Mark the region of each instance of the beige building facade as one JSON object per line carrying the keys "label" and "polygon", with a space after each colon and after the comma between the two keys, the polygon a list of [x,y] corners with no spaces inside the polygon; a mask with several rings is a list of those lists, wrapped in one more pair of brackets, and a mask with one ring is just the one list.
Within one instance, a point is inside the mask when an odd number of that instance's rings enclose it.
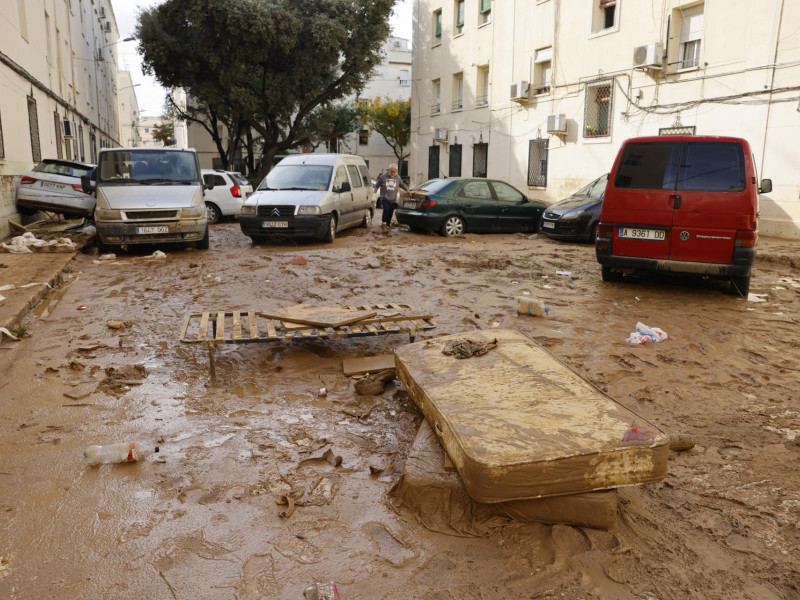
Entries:
{"label": "beige building facade", "polygon": [[10,231],[8,220],[20,221],[15,204],[15,191],[21,176],[43,158],[59,158],[95,162],[99,148],[120,145],[119,82],[116,47],[120,39],[110,0],[6,0],[0,20],[0,160],[0,238],[6,237]]}
{"label": "beige building facade", "polygon": [[760,198],[760,232],[765,235],[800,239],[800,144],[795,143],[800,136],[800,2],[789,0],[725,0],[644,2],[629,0],[417,0],[414,10],[411,177],[414,184],[432,177],[483,176],[505,180],[537,199],[553,203],[609,170],[620,144],[629,137],[673,133],[743,137],[751,143],[759,176],[772,179],[773,191]]}

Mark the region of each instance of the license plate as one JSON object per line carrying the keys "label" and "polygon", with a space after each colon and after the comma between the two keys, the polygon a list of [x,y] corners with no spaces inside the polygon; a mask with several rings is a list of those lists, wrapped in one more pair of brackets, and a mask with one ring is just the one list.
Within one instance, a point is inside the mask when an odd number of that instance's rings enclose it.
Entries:
{"label": "license plate", "polygon": [[542,222],[542,227],[546,229],[554,229],[555,227],[555,223],[553,222],[548,222],[544,221],[546,222]]}
{"label": "license plate", "polygon": [[169,233],[169,226],[150,226],[148,227],[136,227],[136,234],[164,234]]}
{"label": "license plate", "polygon": [[66,186],[62,184],[55,183],[42,181],[41,183],[41,187],[45,189],[58,190],[62,190],[66,188]]}
{"label": "license plate", "polygon": [[262,228],[288,228],[288,221],[262,221]]}
{"label": "license plate", "polygon": [[619,238],[634,239],[651,240],[662,241],[666,239],[666,231],[664,230],[629,228],[619,228]]}

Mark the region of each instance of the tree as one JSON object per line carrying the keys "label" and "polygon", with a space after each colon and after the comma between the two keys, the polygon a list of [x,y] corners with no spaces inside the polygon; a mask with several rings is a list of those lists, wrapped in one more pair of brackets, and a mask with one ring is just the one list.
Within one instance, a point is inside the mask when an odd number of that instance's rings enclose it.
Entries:
{"label": "tree", "polygon": [[258,175],[266,174],[276,153],[313,143],[304,124],[317,108],[357,94],[382,60],[382,45],[389,32],[388,20],[395,0],[168,0],[140,14],[136,30],[145,73],[153,74],[164,87],[181,87],[201,105],[223,106],[257,132],[263,140],[263,157]]}
{"label": "tree", "polygon": [[305,119],[299,137],[309,139],[308,148],[315,149],[324,142],[331,142],[338,149],[340,139],[359,130],[361,126],[361,114],[359,108],[352,102],[345,103],[324,105],[317,108]]}
{"label": "tree", "polygon": [[167,121],[163,121],[155,125],[152,129],[152,136],[155,140],[160,142],[165,146],[170,146],[175,144],[174,129],[174,123],[168,120]]}
{"label": "tree", "polygon": [[406,151],[410,141],[411,130],[410,121],[411,117],[410,100],[392,100],[388,98],[382,99],[379,97],[365,101],[362,105],[362,119],[365,125],[378,132],[391,147],[397,159],[398,170],[402,171],[403,164],[410,153]]}

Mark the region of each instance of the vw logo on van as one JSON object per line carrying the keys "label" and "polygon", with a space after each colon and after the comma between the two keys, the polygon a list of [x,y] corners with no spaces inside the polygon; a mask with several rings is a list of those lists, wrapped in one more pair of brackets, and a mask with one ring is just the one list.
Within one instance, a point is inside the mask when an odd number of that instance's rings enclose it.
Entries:
{"label": "vw logo on van", "polygon": [[686,241],[689,240],[690,236],[689,232],[687,231],[681,231],[679,236],[682,241]]}
{"label": "vw logo on van", "polygon": [[271,212],[271,216],[275,216],[276,217],[280,216],[280,211],[278,207],[274,207]]}

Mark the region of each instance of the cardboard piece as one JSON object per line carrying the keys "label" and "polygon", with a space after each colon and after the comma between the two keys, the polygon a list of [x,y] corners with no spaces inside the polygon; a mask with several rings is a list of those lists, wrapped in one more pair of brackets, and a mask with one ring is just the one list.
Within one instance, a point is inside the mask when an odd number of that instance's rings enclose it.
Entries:
{"label": "cardboard piece", "polygon": [[355,310],[346,308],[317,306],[305,304],[299,304],[294,306],[284,308],[274,311],[261,311],[261,315],[268,318],[315,327],[338,327],[361,321],[367,318],[375,316],[377,312],[373,310]]}
{"label": "cardboard piece", "polygon": [[395,368],[394,356],[390,354],[383,355],[343,360],[343,372],[345,376],[350,376],[366,374]]}

